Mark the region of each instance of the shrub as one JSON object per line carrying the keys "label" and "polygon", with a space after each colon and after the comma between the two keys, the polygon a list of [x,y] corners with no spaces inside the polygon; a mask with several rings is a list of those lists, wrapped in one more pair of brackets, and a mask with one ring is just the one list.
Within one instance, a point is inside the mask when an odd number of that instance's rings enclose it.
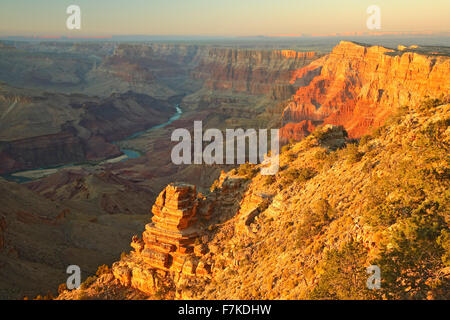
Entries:
{"label": "shrub", "polygon": [[315,128],[315,130],[310,134],[319,141],[325,139],[326,136],[326,132],[324,131],[323,126],[319,126]]}
{"label": "shrub", "polygon": [[397,124],[399,124],[404,117],[409,111],[409,107],[407,106],[399,106],[395,111],[387,120],[386,118],[385,125],[383,126],[388,127]]}
{"label": "shrub", "polygon": [[360,152],[359,153],[358,146],[355,144],[348,144],[346,148],[344,149],[344,153],[347,157],[347,161],[351,164],[355,163],[360,161],[364,155],[364,153]]}
{"label": "shrub", "polygon": [[359,143],[359,145],[362,146],[366,145],[369,141],[373,139],[373,137],[369,135],[364,135],[360,138]]}
{"label": "shrub", "polygon": [[264,186],[267,186],[265,187],[272,185],[276,180],[274,175],[267,175],[264,179]]}
{"label": "shrub", "polygon": [[210,191],[211,192],[212,192],[218,188],[219,184],[219,180],[216,179],[211,186]]}
{"label": "shrub", "polygon": [[288,169],[283,175],[283,185],[286,185],[292,183],[297,179],[298,175],[298,173],[296,169]]}
{"label": "shrub", "polygon": [[447,102],[443,99],[431,98],[426,98],[421,104],[421,110],[425,111],[426,110],[432,109],[436,107],[445,103]]}
{"label": "shrub", "polygon": [[323,227],[329,224],[335,215],[335,210],[331,206],[326,199],[320,199],[311,205],[311,210],[307,211],[304,215],[303,219],[299,226],[297,230],[297,246],[299,247],[303,245],[306,241],[310,240],[321,231]]}
{"label": "shrub", "polygon": [[339,158],[338,153],[335,151],[327,154],[327,156],[325,160],[325,164],[329,165],[331,167]]}
{"label": "shrub", "polygon": [[450,230],[444,229],[446,230],[443,230],[437,241],[440,246],[444,249],[444,253],[442,257],[442,261],[446,267],[450,267]]}
{"label": "shrub", "polygon": [[329,204],[328,200],[324,199],[319,199],[311,205],[311,208],[314,214],[322,221],[328,222],[332,220],[335,216],[335,211],[333,207]]}
{"label": "shrub", "polygon": [[309,298],[314,299],[353,300],[375,298],[374,291],[367,289],[366,282],[368,276],[366,272],[366,267],[367,251],[360,242],[352,241],[345,244],[342,249],[338,250],[334,249],[327,252],[325,259],[321,262],[320,267],[323,272],[317,285],[309,295]]}
{"label": "shrub", "polygon": [[324,150],[320,150],[318,151],[314,154],[314,158],[317,160],[326,160],[328,155],[326,151]]}
{"label": "shrub", "polygon": [[289,151],[291,147],[291,145],[287,144],[288,145],[284,145],[281,149],[281,153],[284,153]]}
{"label": "shrub", "polygon": [[287,158],[289,162],[290,162],[294,161],[297,157],[298,156],[292,153],[287,153]]}
{"label": "shrub", "polygon": [[283,181],[283,185],[285,186],[291,183],[303,183],[309,180],[315,176],[316,174],[315,170],[314,170],[310,168],[302,168],[298,169],[290,169],[285,172],[283,176],[284,180]]}
{"label": "shrub", "polygon": [[240,166],[237,171],[238,175],[243,176],[244,176],[250,179],[254,177],[256,175],[257,171],[254,164],[251,164],[247,162],[247,163],[240,165]]}
{"label": "shrub", "polygon": [[318,140],[321,141],[327,140],[329,138],[337,131],[342,131],[344,135],[344,137],[348,137],[348,133],[347,132],[342,125],[333,128],[329,128],[325,131],[324,126],[319,126],[310,134]]}
{"label": "shrub", "polygon": [[430,140],[430,142],[426,141],[424,144],[426,145],[430,143],[437,144],[440,148],[445,148],[445,142],[443,143],[441,142],[442,138],[442,135],[447,129],[450,125],[450,118],[445,118],[447,119],[442,119],[432,123],[428,124],[426,128],[421,132],[425,137],[426,138]]}
{"label": "shrub", "polygon": [[314,170],[310,168],[302,168],[298,170],[298,175],[297,182],[298,182],[302,183],[307,181],[314,177],[316,174],[315,170]]}
{"label": "shrub", "polygon": [[385,133],[386,129],[386,127],[385,126],[381,126],[373,130],[372,135],[375,138],[379,138]]}
{"label": "shrub", "polygon": [[382,291],[387,298],[394,299],[427,299],[431,293],[433,299],[448,299],[450,294],[447,290],[449,283],[436,277],[439,272],[445,265],[445,245],[442,241],[448,234],[449,228],[442,216],[433,213],[420,212],[396,224],[387,242],[381,248],[380,258],[374,262],[383,270],[382,285]]}

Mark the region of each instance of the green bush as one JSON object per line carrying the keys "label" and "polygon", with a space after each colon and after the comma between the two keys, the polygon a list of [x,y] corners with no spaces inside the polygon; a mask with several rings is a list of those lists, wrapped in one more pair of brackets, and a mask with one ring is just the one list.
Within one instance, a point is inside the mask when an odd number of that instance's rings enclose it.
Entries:
{"label": "green bush", "polygon": [[409,217],[398,222],[393,229],[390,237],[381,249],[380,257],[372,263],[379,265],[382,271],[382,292],[387,299],[428,299],[431,293],[433,299],[450,299],[448,288],[449,281],[436,276],[445,266],[446,257],[446,248],[445,239],[448,235],[449,229],[444,218],[429,208],[415,213]]}
{"label": "green bush", "polygon": [[375,292],[371,290],[367,289],[366,281],[368,276],[366,272],[366,267],[367,251],[360,242],[352,241],[345,244],[341,250],[332,250],[327,253],[324,260],[319,264],[323,272],[317,285],[309,295],[309,299],[355,300],[368,299],[375,299]]}

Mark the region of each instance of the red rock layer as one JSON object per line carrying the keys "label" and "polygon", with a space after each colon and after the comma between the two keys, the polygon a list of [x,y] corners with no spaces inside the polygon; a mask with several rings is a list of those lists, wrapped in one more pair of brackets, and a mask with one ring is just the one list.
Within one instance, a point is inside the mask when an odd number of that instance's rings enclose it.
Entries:
{"label": "red rock layer", "polygon": [[[316,77],[306,86],[300,87],[283,113],[283,123],[300,123],[295,125],[290,125],[282,130],[286,134],[290,132],[297,136],[308,134],[303,129],[305,120],[317,121],[344,126],[351,137],[357,137],[368,132],[370,128],[380,126],[388,116],[394,112],[397,107],[404,105],[412,105],[420,103],[426,96],[433,97],[448,96],[450,91],[450,58],[442,56],[428,56],[410,52],[403,53],[377,46],[370,47],[348,42],[342,41],[329,55],[300,70],[296,71],[291,82],[296,81],[310,71],[320,69],[320,75]],[[291,135],[283,138],[288,140]]]}
{"label": "red rock layer", "polygon": [[298,123],[294,123],[292,122],[288,123],[280,129],[280,138],[282,144],[288,143],[291,138],[296,141],[300,141],[308,135],[313,132],[316,127],[312,120],[304,120]]}

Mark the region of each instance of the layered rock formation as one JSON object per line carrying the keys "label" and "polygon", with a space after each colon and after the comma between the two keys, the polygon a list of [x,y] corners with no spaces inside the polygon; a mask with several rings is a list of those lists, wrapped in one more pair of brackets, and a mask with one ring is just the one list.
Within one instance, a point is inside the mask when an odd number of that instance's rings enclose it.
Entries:
{"label": "layered rock formation", "polygon": [[303,121],[314,121],[326,123],[344,125],[351,137],[357,137],[382,124],[385,119],[401,106],[417,104],[427,96],[436,98],[442,95],[448,95],[450,91],[450,58],[436,54],[432,55],[421,54],[414,52],[401,52],[377,46],[371,47],[350,42],[343,41],[327,56],[300,70],[295,73],[292,81],[296,81],[297,77],[302,77],[312,70],[320,70],[320,75],[314,78],[308,86],[299,88],[283,112],[283,123],[299,123],[295,125],[290,124],[282,130],[286,135],[286,140],[292,137],[297,138],[307,135],[312,127]]}
{"label": "layered rock formation", "polygon": [[[151,223],[147,224],[141,238],[134,236],[130,245],[134,250],[112,265],[112,276],[104,285],[104,276],[97,281],[97,285],[103,287],[119,286],[118,292],[126,288],[131,288],[150,297],[155,295],[162,291],[166,291],[171,298],[180,298],[187,297],[186,287],[197,281],[203,281],[212,278],[218,266],[214,264],[214,257],[219,254],[218,249],[220,244],[217,239],[211,241],[215,233],[215,225],[222,223],[233,216],[238,208],[248,181],[244,177],[230,175],[223,173],[210,192],[207,197],[197,194],[195,186],[183,183],[170,183],[158,196],[152,208],[153,215]],[[66,292],[59,298],[70,299],[78,292]],[[242,206],[242,210],[246,210],[260,200]],[[220,203],[221,207],[216,207],[214,203]]]}
{"label": "layered rock formation", "polygon": [[154,294],[158,284],[157,273],[165,275],[164,271],[173,274],[175,279],[187,276],[209,276],[211,272],[211,266],[204,261],[200,261],[207,251],[206,246],[199,239],[201,228],[197,219],[209,219],[212,207],[210,202],[204,202],[197,194],[195,186],[179,183],[172,183],[161,192],[152,208],[153,216],[152,223],[146,225],[142,240],[134,236],[131,246],[136,250],[128,257],[113,265],[112,269],[116,278],[125,286],[132,286],[144,292]]}
{"label": "layered rock formation", "polygon": [[15,88],[7,85],[0,85],[0,160],[0,173],[4,174],[16,171],[60,165],[73,162],[96,161],[118,156],[122,154],[118,147],[111,142],[122,139],[139,130],[143,130],[166,121],[175,113],[175,108],[167,101],[156,99],[146,95],[129,92],[121,94],[114,94],[104,99],[75,94],[71,95],[48,93],[37,90]]}
{"label": "layered rock formation", "polygon": [[318,54],[314,52],[298,52],[291,50],[255,50],[211,48],[207,56],[203,58],[193,72],[193,77],[198,78],[205,79],[205,86],[210,89],[237,92],[242,92],[250,94],[269,94],[274,100],[281,99],[285,99],[293,94],[294,86],[290,81],[294,71],[308,64],[318,58]]}
{"label": "layered rock formation", "polygon": [[317,125],[321,124],[321,121],[304,120],[299,122],[290,122],[283,126],[280,130],[280,139],[282,143],[286,143],[292,139],[296,141],[300,141],[312,132],[313,132]]}

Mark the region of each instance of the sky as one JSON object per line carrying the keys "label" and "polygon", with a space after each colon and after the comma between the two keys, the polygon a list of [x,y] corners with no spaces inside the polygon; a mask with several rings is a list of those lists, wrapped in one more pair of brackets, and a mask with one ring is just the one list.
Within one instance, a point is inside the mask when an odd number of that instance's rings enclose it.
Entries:
{"label": "sky", "polygon": [[[271,36],[293,34],[339,33],[346,32],[369,32],[366,23],[369,15],[366,11],[370,5],[378,5],[381,11],[381,29],[376,31],[387,32],[450,31],[450,0],[444,0],[324,0],[94,0],[0,0],[0,35],[90,35],[94,36],[111,35],[185,35],[208,36],[255,36],[260,35]],[[68,5],[78,5],[81,10],[81,30],[67,30],[66,21],[69,16],[66,12]]]}

